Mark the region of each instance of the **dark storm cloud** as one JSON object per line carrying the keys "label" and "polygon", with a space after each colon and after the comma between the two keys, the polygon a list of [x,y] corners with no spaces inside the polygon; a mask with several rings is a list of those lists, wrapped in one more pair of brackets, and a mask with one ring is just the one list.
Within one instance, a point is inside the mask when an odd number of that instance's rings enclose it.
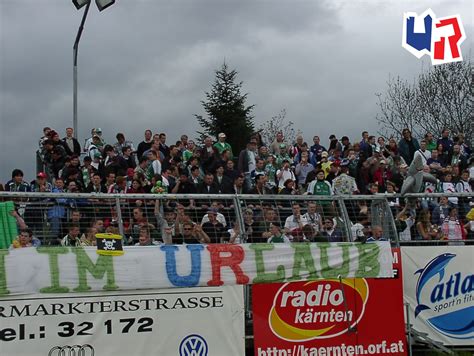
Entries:
{"label": "dark storm cloud", "polygon": [[[82,143],[92,127],[102,127],[108,140],[113,141],[116,132],[121,131],[138,144],[145,128],[167,132],[171,141],[184,132],[192,136],[198,127],[193,115],[203,113],[200,103],[214,78],[213,72],[225,61],[239,72],[238,79],[244,81],[244,91],[249,92],[248,104],[256,104],[255,113],[257,125],[286,107],[289,119],[305,132],[307,139],[318,132],[324,141],[331,132],[358,137],[362,125],[375,132],[375,93],[383,91],[389,73],[410,77],[421,70],[421,62],[401,48],[401,18],[403,11],[423,11],[430,5],[439,16],[461,13],[470,41],[472,33],[472,4],[469,0],[449,1],[417,1],[414,9],[412,1],[319,1],[203,0],[133,1],[119,0],[114,6],[100,13],[93,6],[86,24],[79,52],[79,135]],[[42,127],[48,125],[56,128],[63,134],[65,127],[72,125],[72,45],[82,14],[67,0],[1,0],[0,5],[0,107],[1,113],[0,180],[5,180],[13,168],[20,166],[32,177],[35,149]],[[462,49],[466,56],[471,45],[466,43]]]}

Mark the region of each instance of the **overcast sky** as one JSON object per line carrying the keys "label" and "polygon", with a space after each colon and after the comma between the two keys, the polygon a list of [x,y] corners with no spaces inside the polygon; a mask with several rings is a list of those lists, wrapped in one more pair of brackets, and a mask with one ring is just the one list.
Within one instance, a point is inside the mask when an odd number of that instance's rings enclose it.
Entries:
{"label": "overcast sky", "polygon": [[[430,6],[438,17],[460,14],[468,37],[461,48],[465,59],[473,49],[473,0],[390,1],[384,0],[351,1],[287,0],[117,0],[116,4],[100,13],[92,5],[80,45],[78,62],[79,74],[79,138],[82,145],[93,127],[102,127],[107,142],[114,142],[116,132],[122,132],[137,145],[142,139],[145,128],[168,133],[169,142],[175,141],[183,132],[194,138],[198,125],[193,114],[204,114],[201,104],[214,79],[214,72],[224,61],[239,72],[238,79],[244,82],[243,91],[248,93],[248,104],[255,104],[255,121],[257,126],[286,108],[288,119],[304,132],[304,139],[311,141],[313,134],[319,134],[325,144],[330,133],[358,138],[363,128],[374,134],[378,128],[375,119],[377,112],[375,93],[384,92],[389,75],[398,75],[410,79],[431,63],[427,59],[419,60],[401,47],[403,13],[410,11],[421,13]],[[66,127],[72,126],[72,45],[84,10],[77,11],[70,0],[0,0],[0,182],[6,182],[13,168],[23,168],[28,180],[33,180],[35,151],[44,126],[54,127],[63,136]]]}

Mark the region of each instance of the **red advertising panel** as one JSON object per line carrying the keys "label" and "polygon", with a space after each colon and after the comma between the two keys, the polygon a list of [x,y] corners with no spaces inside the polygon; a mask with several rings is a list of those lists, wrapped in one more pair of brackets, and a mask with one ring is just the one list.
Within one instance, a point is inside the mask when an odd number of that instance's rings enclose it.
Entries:
{"label": "red advertising panel", "polygon": [[272,284],[261,284],[253,285],[253,309],[255,356],[317,356],[321,355],[342,356],[369,354],[378,355],[407,355],[405,334],[400,249],[393,249],[395,278],[387,279],[359,279],[325,280]]}

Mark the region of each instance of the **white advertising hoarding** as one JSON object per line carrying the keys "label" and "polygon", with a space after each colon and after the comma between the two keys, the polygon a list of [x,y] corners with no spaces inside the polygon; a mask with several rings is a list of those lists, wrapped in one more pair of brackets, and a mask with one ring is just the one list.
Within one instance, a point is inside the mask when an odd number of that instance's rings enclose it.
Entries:
{"label": "white advertising hoarding", "polygon": [[177,288],[165,290],[155,290],[77,294],[37,295],[19,296],[15,298],[0,298],[0,355],[7,356],[80,356],[125,355],[129,356],[150,355],[178,355],[182,356],[195,355],[245,355],[243,286],[225,286],[223,287],[191,288]]}
{"label": "white advertising hoarding", "polygon": [[409,303],[410,322],[417,331],[428,333],[430,338],[441,342],[446,345],[474,345],[474,246],[443,246],[435,247],[427,246],[425,247],[402,247],[402,255],[404,290],[404,300]]}

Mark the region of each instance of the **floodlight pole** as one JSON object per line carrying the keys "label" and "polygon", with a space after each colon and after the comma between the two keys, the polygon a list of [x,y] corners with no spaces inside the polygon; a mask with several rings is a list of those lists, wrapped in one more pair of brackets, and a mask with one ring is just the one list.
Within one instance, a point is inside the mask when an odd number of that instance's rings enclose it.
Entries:
{"label": "floodlight pole", "polygon": [[81,37],[86,19],[88,14],[89,8],[91,4],[90,0],[86,5],[82,19],[76,37],[73,48],[73,121],[74,137],[78,138],[78,126],[77,95],[77,59],[79,42]]}

